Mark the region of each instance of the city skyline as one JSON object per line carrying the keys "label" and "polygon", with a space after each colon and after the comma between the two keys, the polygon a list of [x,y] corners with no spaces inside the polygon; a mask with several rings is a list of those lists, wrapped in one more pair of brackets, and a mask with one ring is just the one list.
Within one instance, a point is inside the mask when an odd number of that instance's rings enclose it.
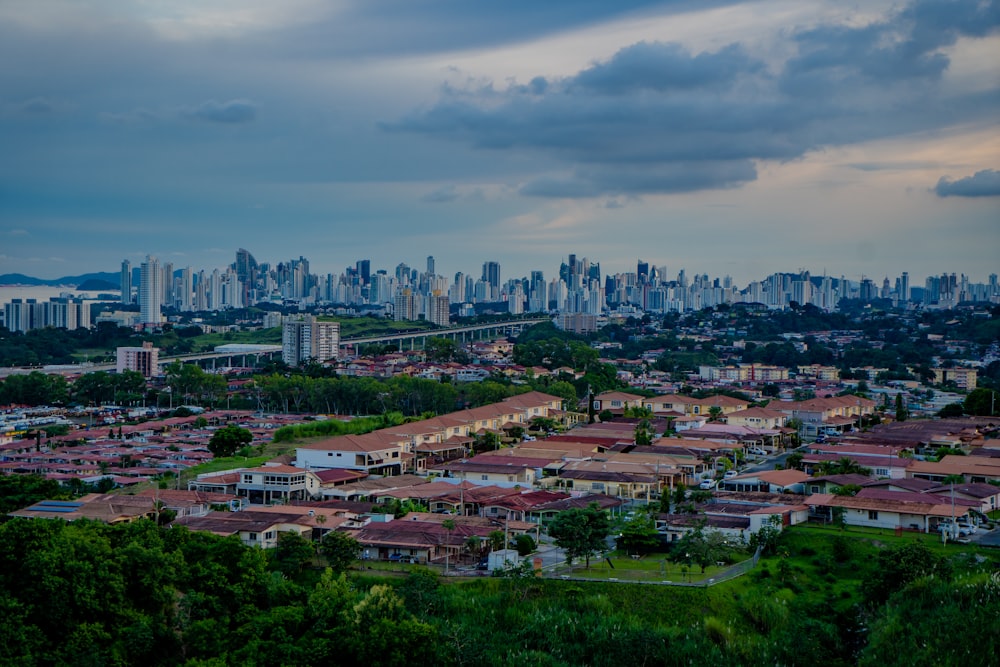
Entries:
{"label": "city skyline", "polygon": [[474,270],[477,263],[499,257],[506,279],[556,264],[568,249],[600,260],[605,270],[628,271],[638,260],[748,282],[801,268],[856,279],[963,272],[980,282],[999,269],[995,249],[1000,246],[1000,76],[1000,4],[927,0],[866,2],[862,9],[831,1],[526,3],[480,6],[446,0],[412,3],[223,2],[213,3],[81,3],[47,0],[0,7],[0,183],[0,271],[50,278],[141,263],[149,252],[173,266],[227,266],[234,247],[265,248],[272,262],[308,251],[314,273],[337,273],[363,256],[377,266],[423,266],[423,257],[436,256],[439,273]]}

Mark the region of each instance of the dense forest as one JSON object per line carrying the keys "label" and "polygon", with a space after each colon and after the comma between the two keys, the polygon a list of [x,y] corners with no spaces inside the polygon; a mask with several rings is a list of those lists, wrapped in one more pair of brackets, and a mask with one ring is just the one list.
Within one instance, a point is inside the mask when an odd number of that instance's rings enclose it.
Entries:
{"label": "dense forest", "polygon": [[995,615],[1000,603],[996,560],[928,547],[924,542],[888,545],[856,537],[790,534],[781,538],[776,555],[766,558],[750,575],[709,588],[562,581],[523,576],[454,580],[417,567],[403,576],[374,578],[369,571],[336,572],[302,538],[285,541],[272,553],[244,546],[237,539],[160,527],[148,521],[112,526],[97,523],[14,519],[0,527],[0,663],[7,665],[411,665],[708,665],[987,665],[999,654]]}

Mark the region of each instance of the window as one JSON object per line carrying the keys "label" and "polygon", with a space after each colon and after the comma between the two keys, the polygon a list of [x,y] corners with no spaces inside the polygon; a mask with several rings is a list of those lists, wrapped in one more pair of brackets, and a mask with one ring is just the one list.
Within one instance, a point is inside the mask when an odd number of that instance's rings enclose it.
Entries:
{"label": "window", "polygon": [[488,480],[488,475],[486,474],[482,474],[481,476],[481,480],[485,481]]}
{"label": "window", "polygon": [[868,513],[868,519],[873,521],[878,520],[878,512],[874,510],[869,510]]}
{"label": "window", "polygon": [[248,539],[251,541],[256,541],[257,539],[257,533],[249,533],[249,535]]}

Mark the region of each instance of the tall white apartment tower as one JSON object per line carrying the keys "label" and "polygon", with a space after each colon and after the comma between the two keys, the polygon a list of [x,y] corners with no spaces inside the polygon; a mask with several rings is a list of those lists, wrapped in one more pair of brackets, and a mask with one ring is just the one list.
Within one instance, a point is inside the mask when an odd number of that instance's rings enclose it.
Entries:
{"label": "tall white apartment tower", "polygon": [[321,322],[311,315],[284,319],[282,323],[282,361],[291,366],[297,366],[311,358],[321,363],[330,359],[337,359],[339,351],[339,322]]}
{"label": "tall white apartment tower", "polygon": [[146,260],[141,264],[140,271],[139,301],[140,307],[140,323],[144,325],[158,325],[161,320],[161,310],[163,290],[163,273],[160,265],[156,257],[147,255]]}

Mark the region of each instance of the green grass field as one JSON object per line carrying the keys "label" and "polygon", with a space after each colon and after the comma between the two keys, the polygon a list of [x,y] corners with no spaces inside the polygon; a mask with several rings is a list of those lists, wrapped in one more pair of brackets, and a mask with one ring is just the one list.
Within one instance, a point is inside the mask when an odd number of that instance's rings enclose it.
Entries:
{"label": "green grass field", "polygon": [[589,569],[581,562],[575,562],[571,571],[560,570],[560,574],[570,574],[575,577],[599,580],[616,579],[622,581],[664,581],[692,583],[713,578],[731,566],[709,566],[703,575],[697,565],[687,566],[674,563],[666,559],[665,554],[652,554],[636,559],[626,556],[615,556],[610,558],[611,565],[604,559],[592,558]]}

